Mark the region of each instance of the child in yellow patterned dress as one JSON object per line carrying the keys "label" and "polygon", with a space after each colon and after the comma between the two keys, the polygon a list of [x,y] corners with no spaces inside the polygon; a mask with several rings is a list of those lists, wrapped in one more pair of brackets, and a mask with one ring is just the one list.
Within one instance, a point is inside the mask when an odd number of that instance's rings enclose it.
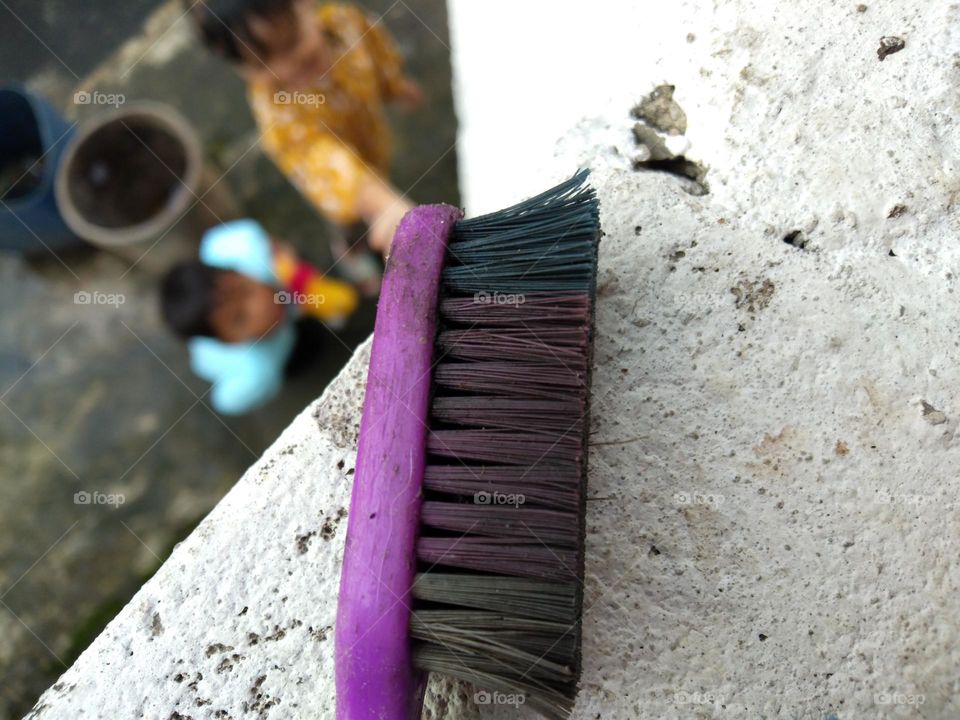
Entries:
{"label": "child in yellow patterned dress", "polygon": [[[404,73],[402,60],[386,30],[356,6],[341,4],[318,5],[312,0],[185,0],[206,44],[218,54],[235,63],[248,84],[249,101],[262,135],[262,146],[279,168],[324,216],[347,229],[361,221],[368,226],[367,239],[371,248],[386,255],[397,223],[413,205],[388,182],[392,143],[385,115],[386,104],[394,102],[413,110],[424,102],[421,87]],[[353,252],[344,259],[344,272],[367,291],[370,272]]]}

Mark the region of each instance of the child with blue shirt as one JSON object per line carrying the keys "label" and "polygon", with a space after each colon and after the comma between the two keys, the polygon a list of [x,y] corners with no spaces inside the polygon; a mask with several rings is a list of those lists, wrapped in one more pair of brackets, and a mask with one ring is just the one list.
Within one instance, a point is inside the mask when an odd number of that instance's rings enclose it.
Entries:
{"label": "child with blue shirt", "polygon": [[259,224],[251,220],[238,220],[208,230],[201,241],[199,260],[180,264],[169,271],[161,283],[161,310],[168,325],[187,341],[193,372],[213,384],[210,403],[218,412],[228,415],[244,414],[273,398],[282,387],[285,368],[297,341],[296,319],[307,315],[334,327],[342,325],[358,306],[357,291],[347,283],[327,277],[297,257],[290,249],[274,241]]}

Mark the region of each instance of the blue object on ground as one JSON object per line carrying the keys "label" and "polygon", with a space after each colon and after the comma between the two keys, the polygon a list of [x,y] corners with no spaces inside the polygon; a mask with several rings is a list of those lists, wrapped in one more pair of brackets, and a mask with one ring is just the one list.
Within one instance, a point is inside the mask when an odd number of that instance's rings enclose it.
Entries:
{"label": "blue object on ground", "polygon": [[[228,343],[210,337],[194,337],[188,341],[192,369],[200,377],[212,383],[211,402],[215,410],[225,415],[242,415],[267,402],[278,394],[283,384],[285,366],[296,344],[296,332],[290,317],[284,323],[267,336],[256,342]],[[269,234],[253,220],[236,220],[208,230],[201,241],[200,259],[204,264],[241,273],[266,284],[277,286]]]}
{"label": "blue object on ground", "polygon": [[[61,158],[75,129],[55,108],[42,98],[15,84],[0,87],[0,168],[13,168],[4,174],[9,182],[19,179],[21,188],[29,183],[22,193],[10,193],[10,197],[0,197],[0,250],[31,254],[64,249],[82,244],[64,223],[55,200],[54,185]],[[9,188],[0,188],[0,195]]]}

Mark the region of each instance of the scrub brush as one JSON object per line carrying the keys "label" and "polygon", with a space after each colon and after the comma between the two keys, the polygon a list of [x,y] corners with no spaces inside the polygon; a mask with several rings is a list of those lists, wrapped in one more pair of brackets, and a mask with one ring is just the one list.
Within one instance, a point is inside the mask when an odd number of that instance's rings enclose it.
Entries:
{"label": "scrub brush", "polygon": [[462,211],[446,205],[419,206],[406,216],[396,232],[378,309],[362,417],[335,632],[338,720],[415,720],[420,717],[427,672],[441,672],[480,687],[479,702],[525,704],[551,719],[566,718],[572,709],[580,675],[580,621],[583,593],[588,411],[599,223],[599,204],[583,170],[566,182],[507,210],[464,221]]}

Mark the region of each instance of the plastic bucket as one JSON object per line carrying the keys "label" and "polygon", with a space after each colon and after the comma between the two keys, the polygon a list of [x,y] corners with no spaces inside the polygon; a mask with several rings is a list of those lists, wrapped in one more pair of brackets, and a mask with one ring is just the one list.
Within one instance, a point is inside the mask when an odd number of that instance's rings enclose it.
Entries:
{"label": "plastic bucket", "polygon": [[114,249],[142,244],[160,237],[201,202],[204,167],[200,141],[190,124],[170,107],[159,103],[141,102],[95,116],[81,126],[64,156],[56,180],[56,197],[65,221],[75,233],[97,246]]}
{"label": "plastic bucket", "polygon": [[73,127],[49,103],[18,85],[0,87],[0,235],[0,250],[28,253],[55,251],[79,243],[62,217],[55,199],[55,179],[64,154],[74,133]]}

